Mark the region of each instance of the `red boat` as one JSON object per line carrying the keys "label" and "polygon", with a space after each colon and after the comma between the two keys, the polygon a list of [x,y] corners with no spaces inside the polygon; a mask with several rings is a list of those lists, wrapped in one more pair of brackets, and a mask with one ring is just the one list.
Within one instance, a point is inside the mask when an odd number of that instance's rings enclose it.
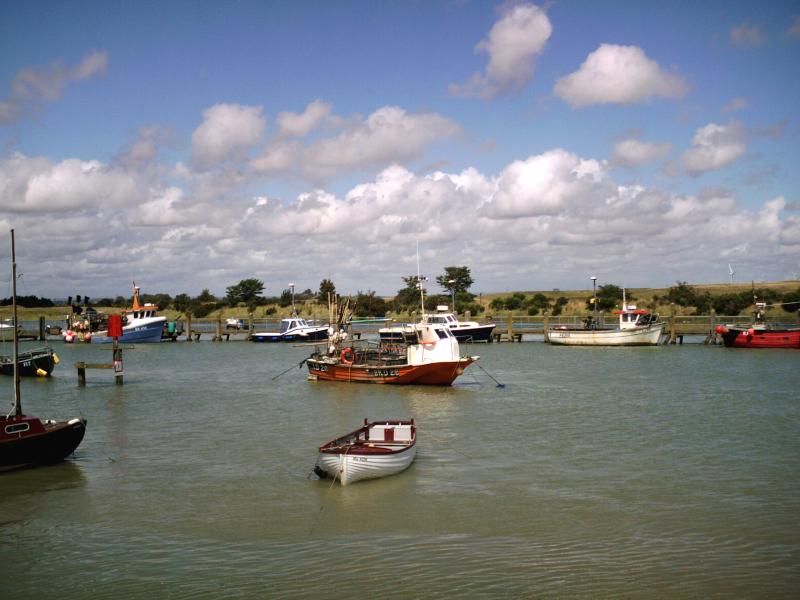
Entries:
{"label": "red boat", "polygon": [[715,330],[722,338],[726,347],[749,348],[789,348],[800,349],[800,328],[769,328],[764,325],[756,325],[751,327],[718,325]]}

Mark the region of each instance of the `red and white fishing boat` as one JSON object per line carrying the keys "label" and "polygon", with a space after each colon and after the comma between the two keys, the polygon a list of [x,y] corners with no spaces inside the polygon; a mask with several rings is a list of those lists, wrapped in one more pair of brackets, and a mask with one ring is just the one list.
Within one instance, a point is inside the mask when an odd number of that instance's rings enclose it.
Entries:
{"label": "red and white fishing boat", "polygon": [[319,448],[319,454],[314,470],[318,476],[338,479],[343,486],[358,481],[383,477],[402,472],[410,466],[416,455],[416,446],[417,434],[414,420],[393,420],[369,422],[365,418],[363,427],[330,441]]}
{"label": "red and white fishing boat", "polygon": [[756,303],[755,319],[753,325],[718,325],[715,329],[716,333],[720,335],[726,347],[745,348],[785,348],[800,349],[800,327],[786,328],[768,324],[764,317],[765,303]]}
{"label": "red and white fishing boat", "polygon": [[393,384],[411,384],[449,386],[469,365],[478,360],[479,356],[461,356],[458,341],[446,325],[425,322],[424,309],[424,297],[421,289],[423,312],[422,322],[391,327],[392,336],[384,336],[383,331],[377,343],[370,340],[353,340],[345,330],[345,324],[350,323],[349,298],[341,307],[335,299],[330,302],[330,334],[327,342],[322,342],[306,361],[310,379],[346,382]]}
{"label": "red and white fishing boat", "polygon": [[365,383],[437,385],[448,386],[471,364],[478,360],[478,356],[460,356],[459,344],[448,328],[442,325],[418,323],[395,327],[400,337],[389,340],[383,339],[376,343],[368,341],[347,341],[347,334],[342,331],[331,336],[331,343],[323,350],[315,351],[306,361],[310,379]]}

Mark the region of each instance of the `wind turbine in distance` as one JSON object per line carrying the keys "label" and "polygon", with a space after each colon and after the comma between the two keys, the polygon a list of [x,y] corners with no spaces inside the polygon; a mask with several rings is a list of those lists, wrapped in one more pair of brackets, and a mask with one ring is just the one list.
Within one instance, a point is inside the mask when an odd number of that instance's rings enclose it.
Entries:
{"label": "wind turbine in distance", "polygon": [[730,283],[733,284],[734,269],[732,267],[730,263],[729,262],[728,268],[729,266]]}

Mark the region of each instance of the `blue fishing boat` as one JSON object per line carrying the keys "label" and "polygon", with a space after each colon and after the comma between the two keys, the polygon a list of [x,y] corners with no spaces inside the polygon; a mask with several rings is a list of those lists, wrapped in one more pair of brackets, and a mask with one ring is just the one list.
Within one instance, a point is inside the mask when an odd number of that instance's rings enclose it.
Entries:
{"label": "blue fishing boat", "polygon": [[[133,299],[132,308],[126,310],[123,317],[123,323],[122,336],[117,339],[120,343],[157,343],[161,341],[166,317],[157,315],[158,306],[151,303],[139,304],[139,288],[133,283]],[[91,333],[91,343],[110,343],[114,340],[108,336],[107,329]]]}

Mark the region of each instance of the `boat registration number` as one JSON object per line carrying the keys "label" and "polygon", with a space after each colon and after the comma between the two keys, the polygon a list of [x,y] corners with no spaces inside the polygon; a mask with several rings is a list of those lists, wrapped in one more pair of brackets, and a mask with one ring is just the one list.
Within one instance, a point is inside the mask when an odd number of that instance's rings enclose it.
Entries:
{"label": "boat registration number", "polygon": [[309,363],[310,370],[312,370],[322,372],[327,372],[328,370],[328,365],[321,364]]}
{"label": "boat registration number", "polygon": [[570,337],[570,333],[568,332],[557,332],[556,338],[557,337],[565,338]]}
{"label": "boat registration number", "polygon": [[375,369],[369,371],[370,376],[375,377],[395,377],[399,375],[399,371],[396,369]]}

